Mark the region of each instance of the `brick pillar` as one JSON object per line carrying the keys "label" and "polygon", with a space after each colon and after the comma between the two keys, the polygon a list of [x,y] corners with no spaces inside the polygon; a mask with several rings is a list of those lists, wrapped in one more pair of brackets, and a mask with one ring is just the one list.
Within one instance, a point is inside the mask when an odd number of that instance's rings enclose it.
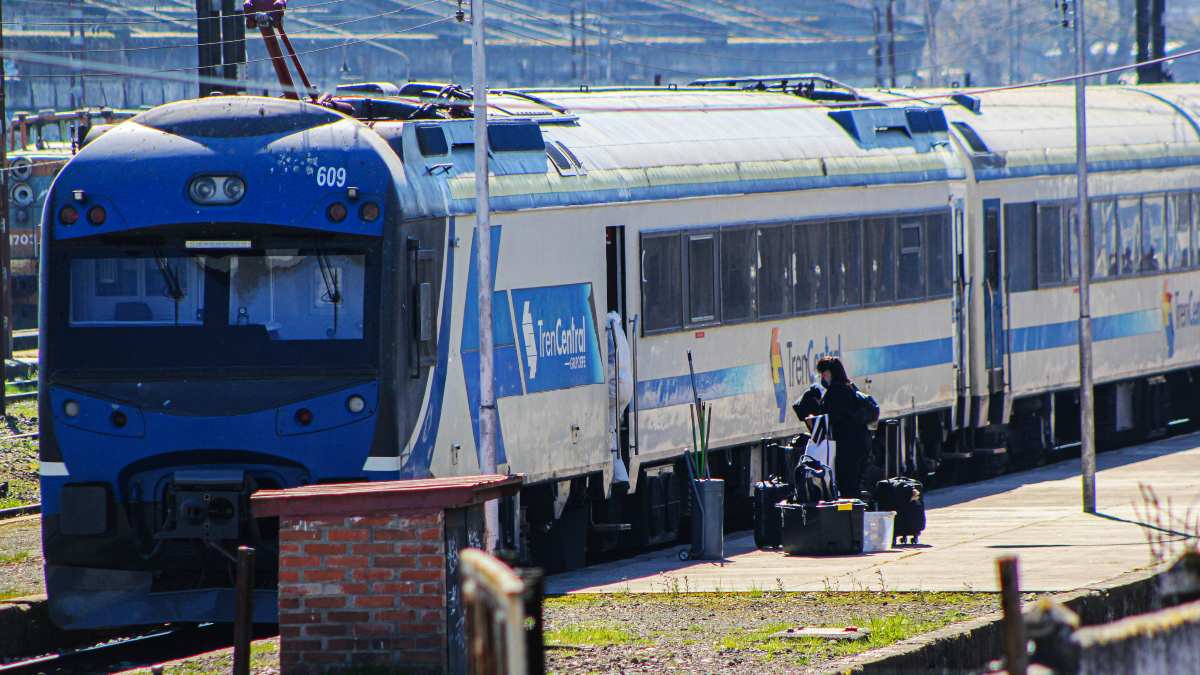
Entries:
{"label": "brick pillar", "polygon": [[458,587],[458,550],[482,544],[483,502],[515,494],[523,483],[520,476],[485,475],[453,478],[318,485],[256,492],[250,499],[255,518],[279,517],[280,530],[278,609],[281,639],[280,660],[284,673],[337,672],[371,665],[401,672],[466,672],[465,627]]}
{"label": "brick pillar", "polygon": [[316,672],[371,665],[404,667],[405,672],[444,671],[447,646],[447,598],[444,519],[442,510],[427,510],[403,514],[341,517],[284,517],[280,522],[279,627],[281,637],[280,664],[284,672]]}

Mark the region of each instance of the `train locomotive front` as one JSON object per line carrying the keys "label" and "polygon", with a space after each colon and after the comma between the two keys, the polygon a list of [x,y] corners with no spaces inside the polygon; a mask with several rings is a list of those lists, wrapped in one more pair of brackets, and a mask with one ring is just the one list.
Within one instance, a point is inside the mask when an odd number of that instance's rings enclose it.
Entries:
{"label": "train locomotive front", "polygon": [[233,619],[233,552],[241,542],[260,547],[255,620],[275,621],[276,522],[251,517],[248,500],[253,490],[388,476],[367,469],[396,445],[395,391],[384,375],[404,347],[400,274],[395,178],[400,161],[381,138],[353,119],[310,103],[243,96],[170,103],[117,126],[85,147],[58,176],[46,205],[42,230],[40,448],[47,589],[53,618],[62,628]]}

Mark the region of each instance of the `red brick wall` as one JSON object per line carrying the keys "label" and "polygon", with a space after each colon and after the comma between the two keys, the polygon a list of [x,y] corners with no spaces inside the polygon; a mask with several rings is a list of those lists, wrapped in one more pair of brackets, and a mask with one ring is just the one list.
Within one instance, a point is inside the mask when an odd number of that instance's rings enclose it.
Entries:
{"label": "red brick wall", "polygon": [[283,672],[321,672],[366,665],[401,666],[405,672],[445,670],[447,650],[446,567],[443,511],[438,510],[394,516],[312,518],[282,518],[280,525],[279,589],[278,602],[281,643],[280,659]]}

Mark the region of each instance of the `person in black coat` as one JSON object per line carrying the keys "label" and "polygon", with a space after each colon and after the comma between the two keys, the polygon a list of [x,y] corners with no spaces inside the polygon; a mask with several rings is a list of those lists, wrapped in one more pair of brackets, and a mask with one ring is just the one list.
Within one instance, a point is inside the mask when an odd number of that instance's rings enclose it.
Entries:
{"label": "person in black coat", "polygon": [[802,422],[815,415],[828,415],[836,450],[834,473],[840,494],[844,497],[858,497],[860,488],[860,478],[871,448],[871,435],[867,427],[877,415],[878,408],[869,396],[860,395],[856,387],[848,377],[844,367],[837,357],[825,356],[818,361],[816,369],[822,380],[808,389],[793,405],[793,410]]}

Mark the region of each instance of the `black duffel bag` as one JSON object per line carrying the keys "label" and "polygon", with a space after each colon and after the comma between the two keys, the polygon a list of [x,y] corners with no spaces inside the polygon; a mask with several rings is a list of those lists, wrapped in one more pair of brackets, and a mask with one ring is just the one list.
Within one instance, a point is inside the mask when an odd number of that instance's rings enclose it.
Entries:
{"label": "black duffel bag", "polygon": [[794,488],[792,501],[796,503],[812,503],[822,501],[835,501],[839,496],[833,470],[812,456],[802,454],[795,469],[793,482]]}

